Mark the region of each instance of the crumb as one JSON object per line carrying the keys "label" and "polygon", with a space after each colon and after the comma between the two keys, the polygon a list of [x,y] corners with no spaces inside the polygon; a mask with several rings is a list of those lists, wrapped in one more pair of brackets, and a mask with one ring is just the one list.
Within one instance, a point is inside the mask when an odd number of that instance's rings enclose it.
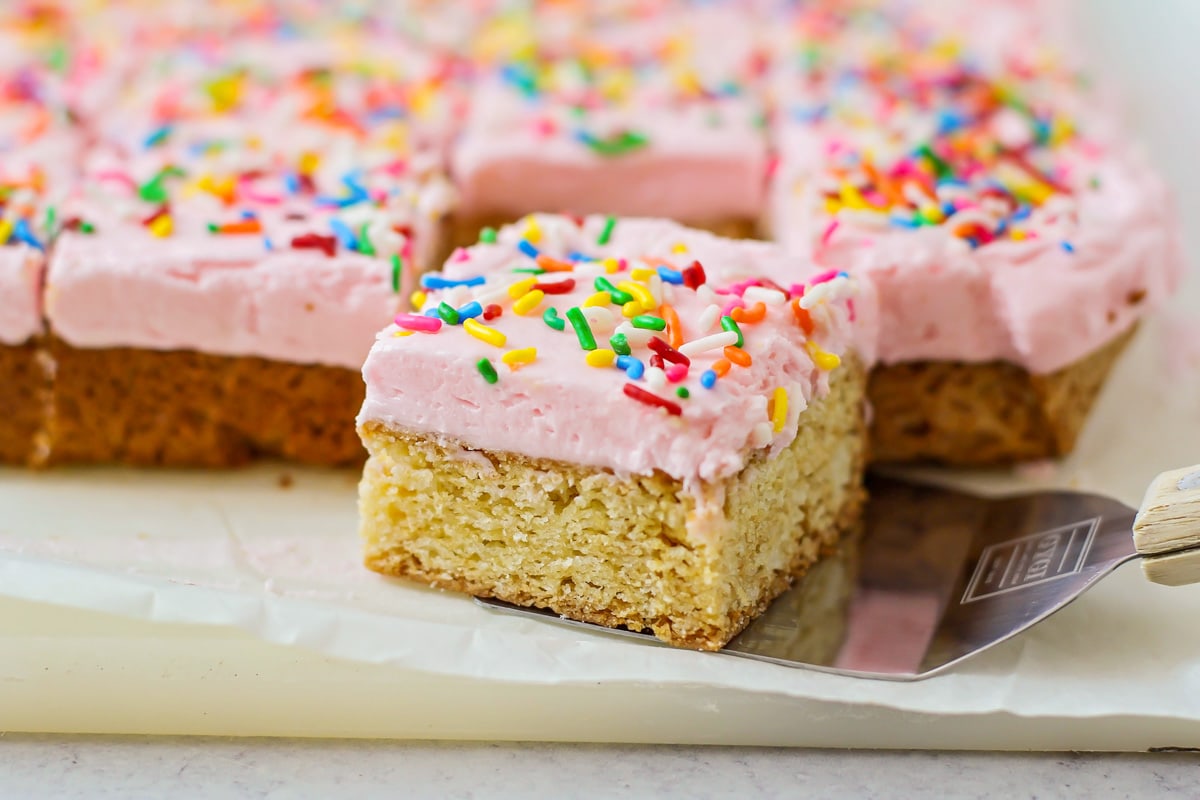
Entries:
{"label": "crumb", "polygon": [[284,472],[286,473],[281,473],[277,482],[280,489],[290,489],[294,484],[294,478],[290,473]]}

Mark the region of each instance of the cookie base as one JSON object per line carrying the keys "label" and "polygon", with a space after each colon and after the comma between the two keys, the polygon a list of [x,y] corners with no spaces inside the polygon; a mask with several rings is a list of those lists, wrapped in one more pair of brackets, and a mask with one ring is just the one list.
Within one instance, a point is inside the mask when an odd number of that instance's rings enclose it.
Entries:
{"label": "cookie base", "polygon": [[18,345],[0,345],[0,464],[28,466],[37,464],[41,459],[40,436],[46,412],[48,381],[38,343],[32,340]]}
{"label": "cookie base", "polygon": [[301,463],[335,466],[361,463],[366,456],[354,430],[353,420],[363,400],[364,388],[359,371],[336,367],[288,363],[253,357],[230,357],[190,351],[157,351],[133,348],[77,348],[53,336],[48,347],[57,368],[48,430],[49,464],[112,463],[147,466],[223,467],[243,464],[256,457],[277,457]]}
{"label": "cookie base", "polygon": [[1001,465],[1026,460],[1061,457],[1071,452],[1091,408],[1115,362],[1134,334],[1133,328],[1106,345],[1070,365],[1049,374],[1035,375],[1011,363],[995,362],[979,364],[927,361],[877,366],[870,375],[868,395],[873,411],[871,431],[872,460],[876,462],[927,461],[963,466]]}

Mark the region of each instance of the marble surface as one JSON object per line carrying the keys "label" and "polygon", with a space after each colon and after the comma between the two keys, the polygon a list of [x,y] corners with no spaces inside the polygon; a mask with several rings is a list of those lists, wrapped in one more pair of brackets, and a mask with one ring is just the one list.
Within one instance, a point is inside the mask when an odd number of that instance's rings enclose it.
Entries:
{"label": "marble surface", "polygon": [[1200,796],[1200,753],[1155,754],[1016,754],[580,745],[56,736],[0,734],[0,798],[267,798],[404,796],[448,798],[629,797],[772,797],[1039,798],[1140,798]]}

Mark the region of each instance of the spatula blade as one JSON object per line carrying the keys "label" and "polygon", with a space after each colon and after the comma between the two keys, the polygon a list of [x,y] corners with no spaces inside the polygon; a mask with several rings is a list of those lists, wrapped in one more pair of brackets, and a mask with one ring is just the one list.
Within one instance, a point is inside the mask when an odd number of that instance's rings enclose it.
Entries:
{"label": "spatula blade", "polygon": [[[1136,556],[1130,533],[1135,511],[1114,500],[1085,493],[1053,491],[993,498],[875,475],[868,482],[870,498],[862,535],[846,543],[839,554],[820,563],[720,652],[725,654],[861,677],[907,681],[934,675],[1015,635],[1064,607],[1106,574]],[[649,633],[613,630],[563,619],[551,612],[480,599],[483,606],[503,612],[537,616],[577,626],[657,642]]]}

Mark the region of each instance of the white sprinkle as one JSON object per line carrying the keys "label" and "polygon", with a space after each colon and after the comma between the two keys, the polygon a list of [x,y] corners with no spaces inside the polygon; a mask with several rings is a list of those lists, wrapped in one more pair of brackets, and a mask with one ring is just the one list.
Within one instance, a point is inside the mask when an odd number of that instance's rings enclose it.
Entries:
{"label": "white sprinkle", "polygon": [[706,304],[715,304],[720,302],[719,296],[712,287],[705,283],[696,288],[696,297],[702,302]]}
{"label": "white sprinkle", "polygon": [[704,333],[712,329],[719,319],[721,315],[721,307],[716,304],[711,304],[700,315],[698,324],[700,333]]}
{"label": "white sprinkle", "polygon": [[614,315],[610,309],[598,306],[584,307],[581,310],[585,318],[588,322],[594,333],[598,333],[607,334],[613,331],[615,323],[615,319]]}
{"label": "white sprinkle", "polygon": [[746,288],[743,294],[743,298],[750,303],[761,302],[768,306],[780,306],[786,303],[787,298],[786,295],[779,291],[768,287],[752,286]]}
{"label": "white sprinkle", "polygon": [[663,301],[663,281],[659,275],[655,273],[650,278],[648,282],[648,289],[655,301],[656,305],[661,305]]}
{"label": "white sprinkle", "polygon": [[667,379],[665,371],[657,367],[649,367],[645,369],[644,377],[645,381],[652,389],[659,390],[665,387],[667,383]]}
{"label": "white sprinkle", "polygon": [[628,342],[631,346],[645,346],[656,332],[646,329],[637,328],[628,322],[622,322],[615,328],[615,333],[625,335]]}
{"label": "white sprinkle", "polygon": [[772,441],[774,434],[772,423],[764,421],[756,424],[752,430],[751,439],[751,445],[756,448],[766,447]]}
{"label": "white sprinkle", "polygon": [[736,344],[738,336],[736,332],[728,331],[710,335],[684,343],[678,348],[679,352],[690,358],[698,354]]}

